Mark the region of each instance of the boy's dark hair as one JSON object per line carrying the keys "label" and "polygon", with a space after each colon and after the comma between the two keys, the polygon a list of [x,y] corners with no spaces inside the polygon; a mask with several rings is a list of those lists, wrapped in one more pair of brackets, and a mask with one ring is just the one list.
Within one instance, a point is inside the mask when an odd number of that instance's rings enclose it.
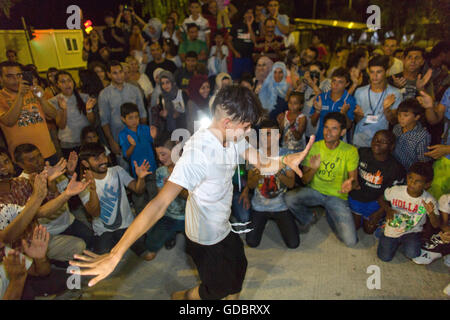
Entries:
{"label": "boy's dark hair", "polygon": [[411,46],[407,47],[404,51],[404,57],[406,58],[409,53],[409,52],[413,51],[417,51],[421,52],[422,58],[425,58],[425,50],[423,48],[416,46]]}
{"label": "boy's dark hair", "polygon": [[309,68],[309,67],[314,65],[318,67],[320,71],[322,71],[326,68],[325,67],[324,63],[323,63],[319,61],[314,61],[310,63],[309,63],[307,67]]}
{"label": "boy's dark hair", "polygon": [[368,51],[364,48],[360,47],[349,53],[347,60],[346,67],[349,69],[353,67],[358,67],[358,65],[360,61],[361,58],[366,57],[366,52]]}
{"label": "boy's dark hair", "polygon": [[190,51],[186,53],[186,59],[189,58],[193,58],[198,59],[198,56],[196,52],[194,51]]}
{"label": "boy's dark hair", "polygon": [[8,67],[18,67],[22,70],[23,70],[23,66],[20,63],[7,61],[4,61],[0,63],[0,76],[4,75],[3,74],[3,68]]}
{"label": "boy's dark hair", "polygon": [[425,178],[426,183],[428,183],[432,182],[434,177],[434,173],[433,168],[431,162],[417,162],[412,165],[411,166],[408,171],[408,174],[414,173],[421,176]]}
{"label": "boy's dark hair", "polygon": [[194,23],[188,23],[186,29],[187,27],[187,31],[188,31],[193,28],[195,27],[195,28],[199,29],[198,25]]}
{"label": "boy's dark hair", "polygon": [[84,160],[87,161],[91,157],[97,157],[103,153],[105,153],[105,148],[102,144],[98,143],[88,143],[81,146],[79,154],[80,161]]}
{"label": "boy's dark hair", "polygon": [[374,137],[378,134],[383,134],[388,140],[390,145],[395,145],[396,139],[396,138],[392,131],[386,130],[380,130],[375,133]]}
{"label": "boy's dark hair", "polygon": [[415,116],[420,115],[422,116],[423,112],[423,109],[419,102],[414,98],[408,98],[401,102],[398,107],[397,112],[397,113],[402,112],[410,112],[414,113]]}
{"label": "boy's dark hair", "polygon": [[81,136],[80,137],[82,145],[83,143],[83,142],[86,138],[86,137],[89,133],[94,132],[98,135],[97,131],[95,127],[91,125],[84,127],[81,132]]}
{"label": "boy's dark hair", "polygon": [[7,49],[6,52],[6,54],[10,53],[14,53],[17,57],[17,52],[15,50],[11,49]]}
{"label": "boy's dark hair", "polygon": [[337,77],[341,78],[345,78],[346,82],[350,82],[350,75],[347,69],[340,67],[342,68],[336,68],[338,69],[334,70],[331,76],[331,78]]}
{"label": "boy's dark hair", "polygon": [[401,53],[404,54],[404,50],[402,49],[396,49],[393,54],[394,57],[397,53]]}
{"label": "boy's dark hair", "polygon": [[332,119],[335,120],[340,123],[341,130],[346,129],[346,124],[347,124],[345,115],[344,115],[339,112],[331,112],[326,115],[324,119],[324,125],[328,120]]}
{"label": "boy's dark hair", "polygon": [[200,5],[200,4],[199,0],[190,0],[189,2],[189,6],[192,4],[196,3]]}
{"label": "boy's dark hair", "polygon": [[398,40],[393,36],[392,36],[385,38],[383,41],[383,46],[385,44],[387,40],[395,40],[398,44]]}
{"label": "boy's dark hair", "polygon": [[129,114],[136,112],[139,114],[139,110],[137,105],[133,103],[125,103],[120,106],[121,111],[121,115],[124,119]]}
{"label": "boy's dark hair", "polygon": [[288,98],[288,102],[291,97],[296,97],[298,98],[301,105],[304,105],[305,100],[304,93],[299,92],[295,91],[292,91],[289,96]]}
{"label": "boy's dark hair", "polygon": [[369,62],[368,66],[369,68],[371,67],[378,66],[384,68],[385,71],[387,71],[389,67],[389,57],[384,55],[380,55],[372,58]]}
{"label": "boy's dark hair", "polygon": [[432,49],[428,56],[429,56],[430,59],[438,57],[441,53],[444,53],[450,51],[450,41],[446,40],[448,41],[441,41],[436,44]]}
{"label": "boy's dark hair", "polygon": [[264,26],[266,26],[268,21],[272,21],[276,24],[277,24],[277,20],[276,19],[272,17],[268,17],[264,22]]}
{"label": "boy's dark hair", "polygon": [[311,46],[307,48],[309,50],[315,52],[315,58],[316,60],[319,55],[318,49],[316,48],[317,47]]}
{"label": "boy's dark hair", "polygon": [[21,162],[23,159],[23,155],[27,153],[30,153],[36,150],[40,151],[39,150],[35,145],[31,144],[21,144],[16,147],[14,151],[14,158],[16,162]]}
{"label": "boy's dark hair", "polygon": [[120,66],[121,69],[123,69],[121,64],[120,62],[116,60],[113,60],[109,62],[107,68],[107,72],[111,72],[111,68],[115,66]]}
{"label": "boy's dark hair", "polygon": [[231,117],[232,121],[245,122],[249,122],[252,124],[257,124],[263,116],[265,112],[258,97],[250,89],[236,85],[229,85],[231,86],[226,86],[219,91],[210,110],[214,116],[218,107],[226,112]]}

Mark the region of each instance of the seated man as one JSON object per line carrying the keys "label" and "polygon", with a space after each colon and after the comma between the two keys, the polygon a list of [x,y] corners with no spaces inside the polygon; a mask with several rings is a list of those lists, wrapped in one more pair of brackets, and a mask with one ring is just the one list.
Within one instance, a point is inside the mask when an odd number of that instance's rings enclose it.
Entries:
{"label": "seated man", "polygon": [[310,153],[304,162],[304,174],[301,181],[309,187],[300,188],[289,192],[285,195],[285,200],[289,209],[302,225],[310,225],[313,221],[314,215],[310,208],[314,206],[324,206],[327,212],[327,219],[333,231],[337,233],[338,238],[348,246],[354,246],[357,242],[357,236],[352,214],[347,201],[348,193],[357,186],[357,171],[359,156],[356,148],[340,140],[346,133],[346,117],[342,114],[335,111],[326,115],[324,119],[324,140],[314,143]]}
{"label": "seated man", "polygon": [[[89,143],[82,146],[80,152],[80,157],[82,164],[86,170],[85,177],[90,182],[89,193],[81,197],[82,202],[86,210],[93,218],[93,227],[96,238],[94,245],[94,251],[100,255],[111,250],[118,242],[134,219],[126,193],[125,187],[136,193],[141,194],[145,191],[145,177],[152,173],[148,171],[150,165],[146,160],[138,167],[136,161],[134,163],[137,180],[134,180],[123,168],[119,166],[108,168],[108,159],[105,153],[104,147],[98,143]],[[131,248],[136,254],[146,260],[150,260],[154,258],[153,254],[146,250],[144,237],[141,237]]]}
{"label": "seated man", "polygon": [[[12,248],[0,242],[0,252],[4,251],[4,256],[2,260],[0,259],[0,300],[31,300],[38,296],[62,293],[66,288],[67,274],[62,270],[52,270],[49,260],[46,256],[50,235],[43,226],[37,226],[29,231],[29,235],[24,233],[22,242]],[[0,230],[8,227],[7,221],[3,221],[0,225]],[[21,212],[18,210],[10,217],[15,220]],[[3,254],[0,254],[1,259]]]}
{"label": "seated man", "polygon": [[73,176],[70,182],[63,174],[66,168],[67,163],[65,159],[61,159],[55,167],[46,167],[41,153],[37,147],[31,144],[24,144],[16,147],[14,154],[17,163],[23,170],[20,177],[33,182],[35,175],[46,169],[48,174],[49,193],[47,196],[47,202],[44,211],[44,216],[39,217],[39,223],[46,227],[51,236],[47,255],[50,259],[60,261],[69,261],[74,255],[83,252],[86,246],[90,247],[92,242],[93,234],[90,229],[71,214],[67,202],[72,196],[77,195],[85,190],[88,184],[75,181],[76,177],[75,169],[77,161],[71,161],[69,172]]}

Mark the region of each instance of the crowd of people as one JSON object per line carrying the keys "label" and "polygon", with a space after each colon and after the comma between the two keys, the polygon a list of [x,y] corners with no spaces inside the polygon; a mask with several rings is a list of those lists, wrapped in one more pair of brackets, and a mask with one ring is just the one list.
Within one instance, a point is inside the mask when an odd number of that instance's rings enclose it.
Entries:
{"label": "crowd of people", "polygon": [[[120,7],[118,15],[105,13],[105,28],[96,28],[85,37],[83,53],[88,68],[79,70],[79,84],[70,72],[50,67],[44,80],[33,65],[21,66],[14,51],[7,50],[8,60],[0,63],[0,125],[6,145],[0,152],[0,299],[31,299],[42,294],[61,293],[65,288],[69,261],[86,253],[91,258],[110,252],[119,242],[138,215],[171,181],[183,186],[160,218],[131,245],[131,250],[145,261],[153,260],[161,248],[172,249],[176,244],[176,235],[186,231],[187,249],[201,272],[200,298],[220,298],[241,292],[247,261],[236,267],[237,281],[229,291],[218,290],[216,280],[206,277],[198,262],[200,253],[194,242],[209,246],[219,241],[185,216],[192,200],[215,206],[224,200],[231,208],[225,232],[245,233],[246,244],[253,249],[259,246],[268,220],[275,219],[286,248],[299,248],[301,235],[321,218],[319,206],[324,208],[327,221],[339,240],[350,248],[358,243],[358,228],[378,238],[378,259],[391,262],[399,249],[416,264],[428,264],[442,257],[450,267],[450,138],[449,41],[439,41],[431,49],[409,44],[404,46],[395,38],[386,38],[379,47],[354,44],[330,52],[318,35],[314,35],[310,46],[301,51],[294,47],[289,16],[279,13],[279,0],[271,0],[238,10],[232,3],[224,11],[215,0],[203,2],[192,0],[189,5],[189,16],[182,22],[175,11],[163,22],[155,16],[145,23],[130,7]],[[223,178],[233,178],[230,198],[218,189],[221,182],[217,179],[201,194],[195,191],[193,181],[202,181],[196,176],[197,164],[188,169],[184,160],[177,171],[173,154],[179,154],[186,142],[176,132],[181,129],[206,139],[207,122],[217,118],[217,107],[248,93],[254,95],[264,112],[257,122],[247,109],[224,109],[227,115],[252,124],[260,133],[258,145],[261,154],[268,158],[309,152],[301,165],[302,175],[288,165],[274,174],[249,161]],[[191,178],[184,185],[180,177],[181,170]],[[191,154],[195,149],[191,143],[183,152]],[[205,165],[214,178],[221,177]]]}

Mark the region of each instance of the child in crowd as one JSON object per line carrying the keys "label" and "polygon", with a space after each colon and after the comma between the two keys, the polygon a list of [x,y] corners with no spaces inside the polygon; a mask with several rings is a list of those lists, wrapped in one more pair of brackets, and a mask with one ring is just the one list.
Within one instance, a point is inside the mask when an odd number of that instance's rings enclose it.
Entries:
{"label": "child in crowd", "polygon": [[430,186],[433,179],[433,170],[431,164],[420,162],[416,162],[408,170],[406,186],[394,186],[385,190],[384,194],[385,200],[380,203],[381,206],[386,213],[386,223],[384,231],[380,238],[377,251],[378,257],[383,261],[388,262],[393,259],[398,248],[402,245],[404,253],[408,258],[413,259],[420,256],[421,250],[421,232],[428,216],[433,227],[437,227],[440,225],[439,218],[439,214],[436,201],[426,190]]}
{"label": "child in crowd", "polygon": [[[119,144],[122,149],[123,157],[129,160],[131,165],[136,161],[139,167],[146,161],[150,164],[150,169],[151,173],[145,177],[146,193],[143,195],[133,195],[133,200],[135,204],[136,213],[141,212],[147,203],[156,196],[157,192],[156,187],[155,173],[157,168],[153,146],[153,139],[150,128],[149,126],[140,124],[139,115],[139,111],[137,105],[132,103],[124,103],[121,107],[121,118],[126,126],[119,134]],[[136,178],[136,173],[132,165],[132,177]]]}
{"label": "child in crowd", "polygon": [[434,228],[428,224],[428,228],[424,227],[423,238],[423,243],[421,253],[421,255],[413,260],[416,264],[428,264],[441,257],[445,257],[444,263],[450,267],[450,242],[444,240],[442,236],[444,232],[450,232],[450,227],[448,217],[450,210],[450,194],[443,194],[439,200],[439,210],[441,219],[439,228]]}
{"label": "child in crowd", "polygon": [[[273,175],[263,175],[258,169],[254,168],[248,172],[248,187],[256,190],[251,200],[252,210],[252,222],[250,226],[251,231],[247,233],[246,240],[247,244],[251,247],[255,247],[259,246],[268,219],[274,219],[277,224],[287,248],[297,248],[300,242],[296,223],[294,217],[289,211],[284,199],[284,194],[288,188],[293,188],[295,181],[295,174],[292,170],[284,169]],[[271,141],[278,143],[280,136],[277,122],[270,120],[266,120],[261,123],[261,128],[265,137],[260,139],[260,145],[266,157],[277,156],[275,148]],[[285,149],[279,151],[280,156],[290,153]],[[277,135],[273,138],[272,139],[272,135]]]}
{"label": "child in crowd", "polygon": [[224,43],[224,38],[223,33],[217,32],[215,36],[215,45],[211,48],[209,57],[208,62],[208,76],[214,76],[220,73],[228,73],[227,66],[227,58],[229,54],[229,49]]}
{"label": "child in crowd", "polygon": [[282,132],[282,147],[297,152],[303,151],[306,145],[305,135],[304,135],[306,128],[307,120],[302,111],[304,104],[304,95],[305,94],[293,91],[289,96],[288,101],[288,110],[278,115],[277,120]]}
{"label": "child in crowd", "polygon": [[[150,253],[153,260],[157,253],[165,243],[166,248],[170,249],[174,247],[176,243],[176,232],[184,232],[185,224],[185,214],[186,200],[188,196],[187,190],[183,190],[179,196],[169,205],[164,216],[147,232],[146,242],[146,246]],[[163,165],[156,170],[156,185],[159,191],[161,190],[167,181],[175,166],[174,162],[172,160],[172,151],[177,143],[168,139],[164,144],[160,145],[156,149],[159,160]]]}
{"label": "child in crowd", "polygon": [[359,155],[358,176],[358,188],[349,193],[348,202],[354,218],[356,230],[361,227],[361,221],[365,233],[372,234],[385,214],[384,210],[380,206],[379,202],[384,200],[384,191],[389,188],[395,185],[403,184],[405,179],[406,173],[402,165],[392,156],[392,152],[395,146],[395,136],[389,130],[380,130],[375,135],[371,143],[371,148],[363,147],[358,150]]}
{"label": "child in crowd", "polygon": [[[93,126],[86,126],[81,132],[81,145],[84,145],[88,143],[101,143],[98,133],[97,129]],[[116,164],[115,160],[111,159],[111,157],[114,157],[109,148],[105,145],[104,144],[105,152],[105,153],[108,158],[108,162],[111,166],[111,164]]]}
{"label": "child in crowd", "polygon": [[418,161],[428,161],[432,160],[424,155],[427,152],[431,142],[431,136],[419,121],[423,113],[420,103],[414,98],[404,100],[399,106],[397,115],[399,123],[393,127],[393,132],[396,137],[396,146],[394,152],[394,157],[408,170],[412,164]]}

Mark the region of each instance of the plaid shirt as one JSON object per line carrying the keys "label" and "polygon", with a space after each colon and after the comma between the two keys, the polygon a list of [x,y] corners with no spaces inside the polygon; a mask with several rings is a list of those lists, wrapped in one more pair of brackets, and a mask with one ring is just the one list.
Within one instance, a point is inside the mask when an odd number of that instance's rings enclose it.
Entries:
{"label": "plaid shirt", "polygon": [[424,162],[429,161],[432,159],[423,155],[428,151],[427,147],[431,144],[431,136],[423,126],[418,122],[415,128],[405,133],[403,133],[400,125],[398,124],[394,127],[393,132],[396,137],[396,144],[394,152],[394,157],[408,170],[412,164],[419,161]]}

